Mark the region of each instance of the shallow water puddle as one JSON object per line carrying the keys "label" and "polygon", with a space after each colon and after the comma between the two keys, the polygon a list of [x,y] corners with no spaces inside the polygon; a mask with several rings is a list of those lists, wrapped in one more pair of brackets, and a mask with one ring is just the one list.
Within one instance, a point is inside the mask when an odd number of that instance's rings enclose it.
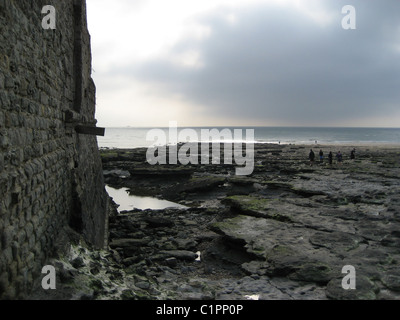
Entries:
{"label": "shallow water puddle", "polygon": [[146,209],[159,210],[173,207],[174,208],[188,208],[184,206],[173,202],[165,200],[161,200],[153,197],[147,197],[131,195],[129,194],[129,190],[126,188],[116,189],[106,185],[106,191],[108,192],[109,196],[113,198],[114,202],[119,205],[118,210],[119,212],[132,210],[136,208],[137,209],[145,210]]}

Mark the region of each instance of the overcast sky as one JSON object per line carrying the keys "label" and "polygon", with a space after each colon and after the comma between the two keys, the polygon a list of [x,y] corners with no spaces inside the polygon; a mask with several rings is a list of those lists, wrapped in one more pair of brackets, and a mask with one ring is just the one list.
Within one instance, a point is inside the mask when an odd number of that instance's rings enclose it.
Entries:
{"label": "overcast sky", "polygon": [[[165,127],[172,121],[178,121],[179,126],[358,126],[400,127],[400,0],[394,0],[199,0],[87,0],[89,30],[92,42],[93,76],[97,89],[97,117],[99,126],[146,126]],[[356,29],[342,29],[342,19],[346,17],[341,10],[346,5],[352,5],[356,11]]]}

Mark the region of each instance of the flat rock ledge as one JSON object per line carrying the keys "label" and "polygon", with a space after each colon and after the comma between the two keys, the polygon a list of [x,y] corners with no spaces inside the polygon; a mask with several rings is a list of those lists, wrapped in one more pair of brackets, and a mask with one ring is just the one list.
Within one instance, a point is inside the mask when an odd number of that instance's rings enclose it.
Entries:
{"label": "flat rock ledge", "polygon": [[[153,196],[184,204],[188,209],[136,210],[115,213],[110,219],[110,249],[103,252],[95,252],[82,243],[73,245],[70,255],[55,260],[64,296],[72,299],[175,300],[215,300],[327,300],[400,300],[400,148],[387,146],[358,146],[355,161],[345,158],[343,164],[316,163],[311,167],[307,160],[309,146],[279,145],[256,145],[255,169],[251,177],[234,176],[234,166],[194,166],[159,169],[146,165],[142,150],[102,150],[106,182],[115,188],[128,187],[132,193]],[[356,272],[356,290],[345,290],[342,285],[345,274],[341,272],[344,266],[353,266]],[[343,154],[348,155],[353,146],[339,146]],[[317,146],[327,153],[338,148],[331,146]],[[114,172],[130,172],[119,176]]]}

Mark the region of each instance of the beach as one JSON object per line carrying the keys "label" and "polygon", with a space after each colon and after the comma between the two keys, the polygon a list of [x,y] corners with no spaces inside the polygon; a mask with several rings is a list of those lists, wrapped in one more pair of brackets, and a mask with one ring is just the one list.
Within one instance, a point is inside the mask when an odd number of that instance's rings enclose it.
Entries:
{"label": "beach", "polygon": [[[395,145],[303,145],[255,144],[255,169],[250,176],[235,176],[235,164],[203,165],[149,165],[146,161],[146,149],[101,149],[105,183],[116,190],[126,187],[132,195],[152,197],[179,204],[180,208],[118,210],[118,205],[109,220],[110,251],[100,257],[86,248],[79,248],[79,257],[86,256],[85,263],[76,264],[77,254],[58,262],[63,268],[97,281],[94,289],[89,280],[80,282],[80,291],[87,298],[100,299],[247,300],[327,300],[350,300],[400,299],[400,293],[400,231],[400,147]],[[328,162],[328,154],[331,150],[335,156],[339,150],[344,156],[340,164],[334,155],[332,166]],[[308,158],[311,147],[317,157],[312,165]],[[325,154],[321,163],[318,154],[321,149]],[[350,159],[350,152],[355,148],[355,159]],[[354,280],[355,289],[345,287]],[[346,270],[354,271],[354,278],[350,277]]]}

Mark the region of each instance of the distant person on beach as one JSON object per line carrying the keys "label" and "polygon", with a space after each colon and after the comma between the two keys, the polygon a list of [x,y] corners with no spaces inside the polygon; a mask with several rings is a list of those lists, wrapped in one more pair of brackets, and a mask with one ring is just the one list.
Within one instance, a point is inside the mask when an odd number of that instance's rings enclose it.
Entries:
{"label": "distant person on beach", "polygon": [[315,154],[312,149],[310,149],[309,158],[310,162],[310,166],[312,166],[314,163],[315,158]]}
{"label": "distant person on beach", "polygon": [[353,161],[355,158],[355,148],[353,148],[352,152],[351,150],[351,155],[350,157]]}
{"label": "distant person on beach", "polygon": [[324,155],[323,151],[321,150],[320,149],[319,155],[320,159],[320,163],[323,163]]}
{"label": "distant person on beach", "polygon": [[338,163],[339,164],[341,164],[343,159],[343,157],[340,151],[339,151],[336,156]]}
{"label": "distant person on beach", "polygon": [[332,166],[333,159],[333,155],[331,151],[328,156],[330,166],[331,164]]}

